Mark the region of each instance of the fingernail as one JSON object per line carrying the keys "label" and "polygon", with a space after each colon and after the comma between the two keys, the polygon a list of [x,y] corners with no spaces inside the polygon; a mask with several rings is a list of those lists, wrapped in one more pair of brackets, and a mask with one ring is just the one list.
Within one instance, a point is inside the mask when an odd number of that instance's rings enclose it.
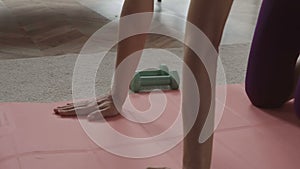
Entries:
{"label": "fingernail", "polygon": [[58,109],[56,107],[54,110],[55,114],[59,114]]}

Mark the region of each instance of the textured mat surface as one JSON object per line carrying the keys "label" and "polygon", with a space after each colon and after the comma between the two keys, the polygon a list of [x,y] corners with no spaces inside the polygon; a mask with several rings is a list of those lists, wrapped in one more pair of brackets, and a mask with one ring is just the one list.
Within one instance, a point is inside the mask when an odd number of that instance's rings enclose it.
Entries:
{"label": "textured mat surface", "polygon": [[[116,169],[122,168],[143,169],[149,166],[167,166],[173,169],[179,169],[181,165],[182,145],[181,143],[169,151],[158,156],[150,158],[138,159],[125,158],[111,154],[96,145],[86,134],[76,118],[61,118],[53,114],[52,108],[63,103],[0,103],[0,169],[76,169],[88,168],[89,169],[99,168]],[[212,169],[297,169],[300,164],[298,159],[300,146],[300,123],[293,111],[293,106],[291,101],[280,109],[272,110],[264,110],[253,107],[246,96],[242,85],[229,85],[225,110],[220,124],[215,134],[213,160]],[[166,106],[164,113],[155,121],[149,124],[139,125],[120,117],[109,120],[108,123],[116,130],[126,135],[133,137],[146,137],[156,135],[160,133],[173,122],[177,114],[179,108],[180,96],[180,92],[167,92],[167,97],[170,101]],[[145,95],[133,95],[131,98],[132,103],[142,110],[150,106]],[[117,149],[131,151],[141,151],[141,147],[147,148],[147,143],[140,145],[133,145],[124,143],[123,145],[114,145],[114,141],[110,140],[113,148]],[[105,137],[110,139],[110,133],[106,133]]]}

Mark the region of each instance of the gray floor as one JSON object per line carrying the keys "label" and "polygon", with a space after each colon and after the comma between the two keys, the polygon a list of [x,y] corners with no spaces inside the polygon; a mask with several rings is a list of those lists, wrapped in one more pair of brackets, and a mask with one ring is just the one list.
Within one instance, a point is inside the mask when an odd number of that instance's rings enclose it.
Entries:
{"label": "gray floor", "polygon": [[[262,0],[234,0],[225,28],[224,33],[221,44],[227,45],[232,44],[238,44],[249,43],[251,42],[255,26]],[[76,0],[83,5],[104,16],[112,20],[118,17],[120,13],[123,1],[124,0]],[[190,0],[162,0],[162,4],[157,2],[156,1],[154,11],[160,13],[179,16],[179,17],[186,18],[187,14],[187,10],[189,5]],[[177,22],[168,21],[164,20],[163,22],[167,22],[176,25]],[[186,26],[182,25],[179,28],[182,32]]]}

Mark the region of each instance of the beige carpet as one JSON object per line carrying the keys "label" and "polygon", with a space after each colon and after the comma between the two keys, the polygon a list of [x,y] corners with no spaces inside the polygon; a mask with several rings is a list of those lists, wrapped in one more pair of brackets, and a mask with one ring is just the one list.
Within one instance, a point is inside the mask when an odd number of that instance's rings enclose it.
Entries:
{"label": "beige carpet", "polygon": [[[20,59],[0,60],[0,79],[4,79],[0,81],[0,102],[49,102],[56,101],[71,100],[72,96],[72,90],[71,92],[73,70],[77,58],[77,54],[70,54],[59,56],[34,58],[26,59]],[[227,83],[242,83],[244,80],[246,66],[249,49],[249,45],[232,45],[221,47],[221,56],[227,79]],[[156,67],[161,63],[167,64],[171,70],[177,70],[180,72],[182,63],[173,53],[182,58],[183,52],[182,48],[174,48],[166,50],[146,50],[139,65],[139,69],[152,67]],[[114,67],[115,52],[111,52],[105,57],[99,67],[95,85],[98,94],[104,93],[109,89]]]}
{"label": "beige carpet", "polygon": [[[67,100],[71,100],[72,75],[77,56],[83,46],[91,35],[110,20],[74,0],[13,0],[0,0],[0,80],[0,102],[17,102],[21,101],[38,102],[47,102]],[[171,38],[158,35],[152,35],[148,37],[146,47],[159,48],[145,51],[138,69],[153,67],[157,67],[161,62],[167,64],[171,70],[176,70],[181,71],[182,61],[171,53],[175,54],[182,59],[183,53],[182,44]],[[249,49],[249,44],[221,45],[221,59],[224,66],[227,78],[227,83],[243,83]],[[112,49],[108,56],[104,59],[99,68],[96,80],[96,89],[99,94],[106,92],[109,88],[113,72],[115,55],[115,50]]]}

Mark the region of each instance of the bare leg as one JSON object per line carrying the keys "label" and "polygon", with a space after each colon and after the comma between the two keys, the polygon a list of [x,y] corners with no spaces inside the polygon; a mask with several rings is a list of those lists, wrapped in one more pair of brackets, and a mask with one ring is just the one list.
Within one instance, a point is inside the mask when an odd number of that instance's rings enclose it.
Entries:
{"label": "bare leg", "polygon": [[[213,141],[213,135],[206,142],[202,143],[198,143],[199,135],[203,127],[211,105],[215,103],[211,103],[211,98],[215,97],[210,90],[215,88],[215,83],[210,85],[208,74],[201,60],[197,57],[195,53],[188,48],[185,48],[185,53],[184,62],[188,65],[196,79],[198,84],[200,99],[201,100],[199,110],[198,116],[194,125],[190,131],[184,139],[183,169],[209,169],[211,164],[212,147]],[[232,5],[232,0],[191,0],[188,16],[188,20],[199,28],[210,40],[217,51],[220,43],[225,23]],[[184,79],[183,80],[183,103],[182,108],[184,123],[184,125],[188,125],[185,119],[189,116],[186,110],[190,99],[191,99],[194,91],[190,91],[188,87],[190,82]],[[188,36],[193,33],[186,30],[186,41],[189,43],[196,43],[195,39],[193,39],[193,36]],[[216,67],[217,63],[214,65],[206,65],[211,66],[215,69],[214,75],[216,75]],[[183,78],[186,78],[186,72],[183,72]],[[211,122],[212,126],[213,122]]]}
{"label": "bare leg", "polygon": [[[191,50],[187,48],[185,51],[185,62],[191,69],[198,83],[201,100],[198,117],[195,124],[187,135],[184,140],[184,146],[183,169],[210,169],[213,136],[209,140],[202,144],[198,143],[199,134],[205,122],[209,107],[212,103],[210,101],[212,97],[210,89],[210,85],[215,86],[215,84],[210,84],[208,76],[203,64]],[[217,50],[218,48],[226,19],[231,8],[232,0],[191,0],[191,2],[188,19],[191,22],[201,29],[208,37]],[[128,55],[143,48],[146,37],[144,34],[127,39],[119,44],[118,53],[117,65],[121,63]],[[191,97],[189,97],[188,81],[183,81],[183,97],[184,103],[187,103]],[[128,89],[118,89],[117,86],[115,91],[121,91],[121,93],[116,92],[121,97],[121,101]],[[132,0],[135,5],[139,4],[142,6],[150,6],[144,1],[136,0]],[[135,13],[123,10],[122,15]],[[104,101],[100,99],[101,103],[111,100],[104,99]],[[186,104],[183,104],[183,113],[185,109]],[[114,80],[117,85],[118,78]],[[151,4],[151,11],[153,7],[153,4]],[[189,31],[185,33],[189,36]],[[115,110],[109,108],[108,111]],[[139,44],[137,41],[144,42]],[[100,104],[101,106],[105,106],[105,104]],[[136,11],[137,7],[132,10]],[[128,44],[131,49],[127,48]]]}
{"label": "bare leg", "polygon": [[[112,100],[111,94],[115,96],[114,98],[118,98],[118,103],[124,103],[128,92],[128,88],[130,81],[131,77],[133,77],[134,73],[139,61],[140,57],[142,53],[141,51],[144,47],[146,39],[146,34],[142,34],[140,35],[136,35],[119,42],[118,47],[117,53],[116,68],[120,65],[120,63],[130,55],[135,52],[134,57],[131,63],[130,68],[124,72],[120,75],[116,74],[114,80],[112,92],[106,95],[101,96],[97,99],[97,103],[89,101],[85,101],[81,102],[75,106],[75,104],[70,103],[64,106],[55,108],[54,110],[56,114],[64,116],[72,116],[76,115],[76,111],[80,115],[88,115],[89,120],[94,120],[99,118],[102,113],[103,117],[107,117],[114,116],[119,114]],[[146,12],[153,12],[153,0],[125,0],[122,10],[121,17],[137,13]],[[147,17],[140,21],[136,21],[137,24],[142,24],[142,26],[139,26],[139,29],[148,29],[147,25],[150,25],[152,17]],[[132,27],[124,26],[122,25],[126,23],[120,22],[120,29],[119,27],[120,36],[129,29],[136,29],[136,25],[132,25]],[[126,78],[124,80],[124,74]]]}

